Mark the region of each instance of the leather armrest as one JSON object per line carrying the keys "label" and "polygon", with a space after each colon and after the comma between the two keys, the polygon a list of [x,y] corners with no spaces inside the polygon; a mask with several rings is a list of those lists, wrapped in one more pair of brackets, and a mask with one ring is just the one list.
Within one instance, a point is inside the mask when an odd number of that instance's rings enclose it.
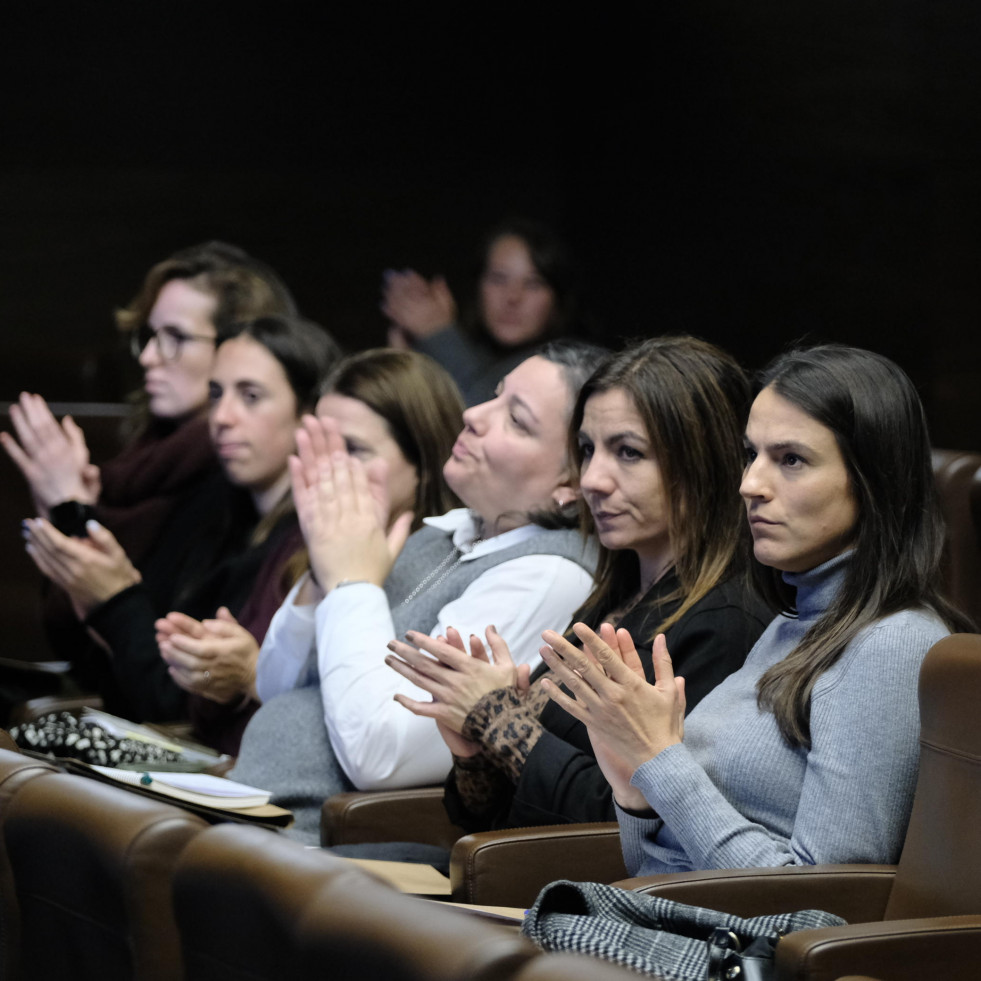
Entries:
{"label": "leather armrest", "polygon": [[720,910],[745,917],[802,909],[819,909],[839,915],[851,923],[882,920],[894,880],[895,867],[886,865],[823,865],[752,869],[715,870],[670,874],[628,879],[615,884],[621,887],[689,904]]}
{"label": "leather armrest", "polygon": [[442,803],[444,789],[440,786],[381,791],[341,793],[328,798],[323,805],[321,823],[321,842],[325,846],[371,842],[411,841],[434,845],[448,849],[466,832],[450,822]]}
{"label": "leather armrest", "polygon": [[529,906],[543,887],[552,881],[565,878],[587,881],[610,882],[622,877],[625,871],[620,844],[619,827],[616,822],[558,825],[476,833],[462,837],[452,848],[450,867],[453,901],[484,905]]}
{"label": "leather armrest", "polygon": [[981,936],[981,914],[852,924],[847,926],[790,933],[778,942],[776,954],[777,977],[781,979],[836,979],[850,973],[884,977],[894,981],[921,981],[925,977],[948,978],[971,977],[977,974],[977,952]]}

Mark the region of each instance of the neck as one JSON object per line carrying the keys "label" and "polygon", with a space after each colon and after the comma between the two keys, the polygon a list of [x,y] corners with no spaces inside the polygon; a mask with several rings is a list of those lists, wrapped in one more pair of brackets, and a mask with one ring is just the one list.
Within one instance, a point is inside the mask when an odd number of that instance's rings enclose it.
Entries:
{"label": "neck", "polygon": [[289,488],[290,480],[289,472],[285,471],[273,483],[262,489],[251,488],[250,492],[257,511],[261,517],[266,516],[281,499]]}
{"label": "neck", "polygon": [[645,593],[657,582],[664,577],[675,564],[673,553],[669,550],[650,555],[638,555],[639,565],[640,589],[641,594]]}
{"label": "neck", "polygon": [[527,519],[522,520],[521,514],[516,513],[499,515],[494,518],[490,518],[475,511],[471,511],[478,526],[478,538],[482,540],[489,539],[529,523]]}

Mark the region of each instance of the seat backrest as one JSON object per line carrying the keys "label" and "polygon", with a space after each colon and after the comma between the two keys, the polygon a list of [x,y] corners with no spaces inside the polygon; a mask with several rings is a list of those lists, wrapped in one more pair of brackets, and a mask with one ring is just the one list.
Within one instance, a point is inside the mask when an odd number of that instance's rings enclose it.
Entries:
{"label": "seat backrest", "polygon": [[331,977],[357,977],[363,981],[509,981],[519,968],[538,955],[536,949],[510,925],[493,922],[444,904],[402,894],[373,877],[365,876],[356,884],[338,879],[327,882],[305,911],[299,927],[300,970],[297,977],[305,981],[323,978],[323,964],[331,964]]}
{"label": "seat backrest", "polygon": [[436,904],[404,896],[348,861],[261,829],[223,824],[196,837],[182,854],[174,879],[175,912],[180,933],[186,981],[302,981],[332,977],[393,981],[505,981],[536,950],[508,929]]}
{"label": "seat backrest", "polygon": [[2,827],[3,842],[10,860],[20,917],[21,960],[24,976],[97,978],[103,981],[130,978],[152,981],[181,977],[180,950],[172,909],[171,880],[178,855],[190,840],[207,826],[203,820],[178,808],[82,777],[57,773],[27,783],[8,803]]}
{"label": "seat backrest", "polygon": [[981,635],[956,633],[934,644],[921,667],[919,686],[921,729],[919,774],[910,822],[895,881],[885,913],[885,919],[981,913],[981,768],[981,712],[978,707],[981,690]]}
{"label": "seat backrest", "polygon": [[[0,978],[17,977],[20,948],[18,941],[20,931],[17,898],[9,858],[0,832]],[[53,765],[19,753],[14,742],[4,730],[0,730],[0,775],[0,824],[8,813],[9,802],[27,783],[37,778],[59,772]]]}
{"label": "seat backrest", "polygon": [[981,628],[981,453],[936,449],[932,453],[934,475],[940,504],[947,526],[947,537],[944,555],[944,574],[948,598],[971,617],[977,626]]}
{"label": "seat backrest", "polygon": [[[221,981],[298,978],[296,928],[304,910],[325,883],[335,876],[357,881],[364,878],[357,867],[318,849],[311,849],[266,829],[225,823],[209,829],[191,841],[179,860],[174,879],[174,900],[186,981]],[[321,975],[328,977],[332,973],[321,965]]]}

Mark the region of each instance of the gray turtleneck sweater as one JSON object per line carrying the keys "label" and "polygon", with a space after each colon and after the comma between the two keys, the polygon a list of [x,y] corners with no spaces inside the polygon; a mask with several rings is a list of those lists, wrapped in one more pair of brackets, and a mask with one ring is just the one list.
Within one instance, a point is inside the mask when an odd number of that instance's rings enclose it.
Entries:
{"label": "gray turtleneck sweater", "polygon": [[632,780],[658,816],[644,819],[618,810],[625,861],[632,876],[701,869],[844,863],[893,863],[898,860],[912,804],[918,765],[919,721],[917,687],[919,668],[929,648],[950,631],[929,611],[909,610],[886,617],[860,632],[830,669],[818,678],[811,697],[811,750],[790,746],[780,734],[772,714],[757,707],[755,686],[765,670],[789,654],[828,606],[843,583],[848,553],[805,573],[784,575],[797,590],[798,619],[779,615],[767,628],[741,668],[710,693],[686,719],[684,740],[638,767]]}

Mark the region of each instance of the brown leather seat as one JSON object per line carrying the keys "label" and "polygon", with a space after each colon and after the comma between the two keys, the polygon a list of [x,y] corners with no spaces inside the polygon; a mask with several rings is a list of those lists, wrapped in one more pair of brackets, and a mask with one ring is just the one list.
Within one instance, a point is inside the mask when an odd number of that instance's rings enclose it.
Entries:
{"label": "brown leather seat", "polygon": [[932,454],[934,473],[940,506],[947,524],[947,538],[944,557],[945,579],[949,598],[975,621],[976,626],[981,627],[981,453],[939,449],[935,449]]}
{"label": "brown leather seat", "polygon": [[420,842],[450,849],[455,841],[465,834],[464,830],[451,823],[442,804],[443,786],[367,792],[354,791],[333,795],[324,802],[321,823],[321,841],[324,846],[373,842],[404,841]]}
{"label": "brown leather seat", "polygon": [[174,894],[187,980],[201,979],[306,979],[340,977],[403,979],[505,979],[536,950],[510,930],[452,909],[402,895],[344,860],[260,829],[224,824],[195,837],[182,856],[175,877]]}
{"label": "brown leather seat", "polygon": [[229,824],[212,827],[191,841],[179,861],[174,880],[175,912],[181,939],[186,979],[262,979],[297,978],[298,962],[296,931],[299,918],[310,901],[332,876],[341,877],[353,889],[364,877],[356,867],[323,851],[307,848],[283,836],[261,828]]}
{"label": "brown leather seat", "polygon": [[1,833],[10,861],[20,914],[20,942],[26,975],[48,978],[139,979],[172,979],[181,975],[179,944],[172,911],[171,880],[175,861],[187,842],[207,826],[202,820],[178,808],[81,777],[55,773],[25,784],[7,805]]}
{"label": "brown leather seat", "polygon": [[[0,978],[17,977],[19,959],[19,914],[15,888],[9,858],[0,832]],[[17,793],[32,780],[58,772],[53,765],[20,754],[8,733],[0,729],[0,809],[0,824],[4,821],[8,812],[10,802]]]}
{"label": "brown leather seat", "polygon": [[794,909],[823,908],[849,919],[849,926],[792,933],[779,942],[776,961],[778,978],[837,978],[850,973],[897,979],[977,977],[981,922],[981,718],[977,696],[981,689],[981,635],[963,634],[944,638],[930,650],[920,674],[921,748],[919,778],[910,822],[899,866],[832,866],[691,873],[625,880],[622,886],[746,916]]}

